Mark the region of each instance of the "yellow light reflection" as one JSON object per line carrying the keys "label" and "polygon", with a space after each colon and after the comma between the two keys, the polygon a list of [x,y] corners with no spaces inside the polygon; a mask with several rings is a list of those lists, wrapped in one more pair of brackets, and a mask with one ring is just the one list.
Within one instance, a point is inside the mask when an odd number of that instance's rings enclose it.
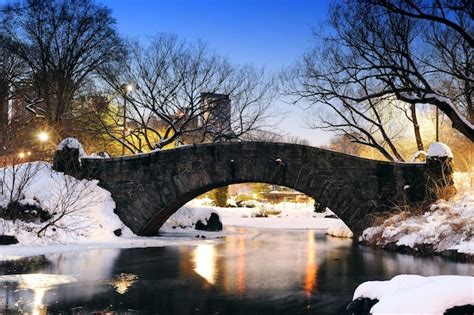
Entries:
{"label": "yellow light reflection", "polygon": [[209,283],[213,285],[215,284],[217,276],[217,258],[215,246],[211,244],[199,244],[193,252],[194,271],[202,277]]}
{"label": "yellow light reflection", "polygon": [[133,274],[124,273],[120,273],[122,274],[117,275],[114,280],[110,281],[110,285],[115,289],[117,293],[121,294],[125,294],[132,285],[138,280],[138,276]]}
{"label": "yellow light reflection", "polygon": [[316,259],[316,243],[314,239],[314,235],[312,231],[308,231],[307,236],[307,258],[306,265],[305,284],[304,288],[307,296],[310,297],[314,289],[317,289],[317,275],[318,267]]}
{"label": "yellow light reflection", "polygon": [[239,240],[238,254],[237,269],[237,282],[236,280],[237,288],[237,292],[239,296],[243,295],[245,292],[245,241],[243,236]]}
{"label": "yellow light reflection", "polygon": [[40,315],[47,314],[47,308],[42,304],[45,293],[49,290],[58,285],[65,284],[77,281],[75,277],[63,275],[41,274],[25,274],[23,275],[8,275],[0,276],[0,282],[14,282],[18,283],[20,290],[32,290],[34,293],[34,299],[32,305],[32,315]]}

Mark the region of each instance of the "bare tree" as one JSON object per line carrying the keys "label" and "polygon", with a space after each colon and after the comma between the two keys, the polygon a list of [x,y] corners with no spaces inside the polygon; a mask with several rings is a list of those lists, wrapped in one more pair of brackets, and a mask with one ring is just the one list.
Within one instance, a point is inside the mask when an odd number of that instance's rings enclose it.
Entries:
{"label": "bare tree", "polygon": [[[129,61],[119,76],[103,72],[103,77],[118,97],[116,105],[109,107],[109,115],[101,114],[102,129],[126,148],[128,152],[134,153],[162,148],[173,143],[190,143],[209,141],[223,141],[238,138],[251,131],[263,128],[268,123],[265,119],[272,115],[269,109],[272,95],[272,80],[267,78],[262,70],[249,66],[235,66],[226,59],[214,54],[202,43],[191,44],[180,40],[175,35],[161,34],[152,38],[147,46],[134,41],[129,44]],[[130,84],[133,91],[128,91],[123,84]]]}
{"label": "bare tree", "polygon": [[51,215],[51,218],[38,227],[36,233],[37,237],[42,237],[50,235],[54,235],[57,230],[75,235],[86,234],[91,229],[96,227],[91,215],[89,208],[93,207],[103,202],[103,196],[98,196],[95,190],[96,186],[94,182],[83,180],[79,180],[70,176],[66,176],[62,177],[53,175],[55,188],[49,200],[48,204],[43,205]]}
{"label": "bare tree", "polygon": [[55,124],[62,120],[74,117],[74,99],[85,83],[92,79],[99,69],[120,61],[125,56],[121,40],[115,28],[115,20],[111,17],[109,8],[97,4],[92,0],[29,0],[7,4],[1,6],[0,26],[0,35],[8,40],[2,43],[9,54],[18,58],[28,66],[28,80],[24,80],[22,84],[28,84],[31,90],[35,91],[35,101],[28,102],[30,111],[36,113],[41,112],[50,124]]}
{"label": "bare tree", "polygon": [[11,110],[8,105],[10,101],[14,98],[16,90],[15,87],[16,83],[24,79],[26,72],[26,66],[24,62],[15,55],[11,54],[6,47],[13,45],[8,39],[0,36],[0,155],[9,149],[13,143],[18,130],[13,130],[11,129],[21,126],[14,126],[15,124],[10,120]]}
{"label": "bare tree", "polygon": [[[295,102],[325,105],[333,114],[322,113],[321,123],[313,126],[340,132],[358,143],[370,146],[378,150],[389,160],[404,160],[393,141],[398,137],[399,128],[393,128],[392,117],[404,118],[412,126],[415,140],[420,151],[424,148],[421,132],[417,116],[417,108],[421,104],[430,104],[436,106],[451,119],[453,126],[472,141],[474,137],[474,128],[466,117],[472,117],[472,67],[473,49],[465,36],[436,18],[424,19],[393,9],[391,5],[407,9],[416,2],[408,1],[385,1],[369,0],[347,1],[343,0],[334,2],[330,14],[330,30],[327,35],[317,33],[318,45],[306,55],[290,76],[284,76],[287,92],[296,97]],[[452,6],[454,1],[428,1],[420,10],[428,7],[432,14],[443,12],[468,34],[472,34],[473,26],[472,20],[467,13],[467,3],[460,1],[457,6]]]}
{"label": "bare tree", "polygon": [[258,130],[247,133],[242,139],[243,140],[251,141],[274,142],[290,143],[295,144],[306,145],[308,146],[312,144],[306,139],[296,136],[288,135],[283,132],[279,132],[266,130]]}

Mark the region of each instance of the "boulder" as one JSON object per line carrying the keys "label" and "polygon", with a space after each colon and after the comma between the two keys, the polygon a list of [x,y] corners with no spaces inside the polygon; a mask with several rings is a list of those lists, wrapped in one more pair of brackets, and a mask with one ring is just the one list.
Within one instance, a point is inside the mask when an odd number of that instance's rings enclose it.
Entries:
{"label": "boulder", "polygon": [[0,245],[10,245],[19,243],[19,242],[15,236],[5,235],[0,235]]}
{"label": "boulder", "polygon": [[195,229],[197,230],[208,231],[221,231],[223,228],[222,222],[221,222],[218,214],[214,212],[210,214],[210,217],[204,222],[200,221],[202,220],[198,220],[195,225]]}
{"label": "boulder", "polygon": [[349,314],[358,315],[368,315],[370,314],[370,310],[378,301],[377,299],[363,298],[358,298],[350,302],[346,308],[349,312]]}
{"label": "boulder", "polygon": [[33,222],[45,222],[52,218],[52,215],[48,212],[44,210],[39,206],[34,204],[24,204],[17,201],[13,201],[8,204],[5,208],[0,208],[0,218],[8,220],[20,220],[28,223]]}

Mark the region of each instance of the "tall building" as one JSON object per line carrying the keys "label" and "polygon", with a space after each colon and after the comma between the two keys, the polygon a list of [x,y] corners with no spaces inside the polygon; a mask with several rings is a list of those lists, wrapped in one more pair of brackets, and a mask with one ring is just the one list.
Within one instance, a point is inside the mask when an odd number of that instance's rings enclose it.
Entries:
{"label": "tall building", "polygon": [[201,98],[203,105],[203,111],[204,111],[202,124],[205,124],[205,132],[213,134],[232,134],[231,123],[231,101],[229,95],[225,94],[209,93],[202,93]]}

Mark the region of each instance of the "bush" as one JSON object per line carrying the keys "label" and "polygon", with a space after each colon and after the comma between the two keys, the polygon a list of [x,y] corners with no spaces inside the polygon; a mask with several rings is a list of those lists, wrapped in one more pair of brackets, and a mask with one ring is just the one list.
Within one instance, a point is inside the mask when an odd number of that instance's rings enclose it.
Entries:
{"label": "bush", "polygon": [[214,205],[218,207],[227,207],[228,191],[228,186],[224,186],[213,190],[213,192],[211,195],[211,199],[213,199]]}

